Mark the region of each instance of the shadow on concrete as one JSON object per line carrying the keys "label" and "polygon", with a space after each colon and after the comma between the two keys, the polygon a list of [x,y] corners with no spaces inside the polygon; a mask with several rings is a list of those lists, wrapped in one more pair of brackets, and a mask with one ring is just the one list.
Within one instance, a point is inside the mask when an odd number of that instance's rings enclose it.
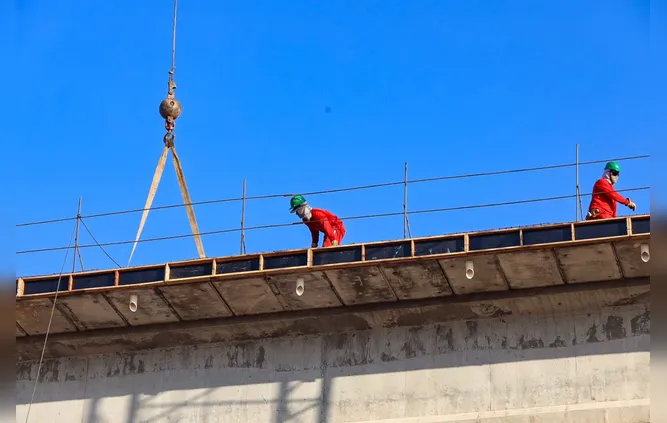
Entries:
{"label": "shadow on concrete", "polygon": [[[323,381],[321,398],[327,398],[332,373],[337,377],[402,372],[439,368],[475,366],[531,360],[546,360],[602,354],[621,354],[638,351],[650,351],[650,310],[647,305],[630,305],[578,316],[526,317],[500,317],[417,327],[379,329],[357,332],[195,346],[93,357],[75,357],[46,360],[43,364],[34,403],[86,399],[94,399],[96,394],[111,397],[134,395],[156,395],[162,392],[280,383],[280,391],[276,398],[263,400],[282,404],[293,388],[290,383]],[[29,403],[36,374],[37,362],[17,363],[16,372],[16,404]],[[276,422],[290,416],[290,411],[278,409]],[[215,402],[219,405],[238,403],[239,399]],[[168,403],[161,402],[159,407],[169,407]]]}

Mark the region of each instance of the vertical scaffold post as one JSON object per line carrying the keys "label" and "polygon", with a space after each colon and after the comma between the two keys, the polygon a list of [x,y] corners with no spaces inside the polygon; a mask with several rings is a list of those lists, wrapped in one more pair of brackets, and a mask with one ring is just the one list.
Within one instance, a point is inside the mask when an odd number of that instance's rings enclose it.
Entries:
{"label": "vertical scaffold post", "polygon": [[575,221],[579,221],[579,209],[578,205],[579,191],[579,162],[578,158],[579,158],[578,144],[577,142],[575,153]]}
{"label": "vertical scaffold post", "polygon": [[82,202],[82,198],[79,197],[75,228],[74,251],[73,257],[72,272],[73,274],[76,270],[76,262],[78,257],[80,263],[81,271],[85,271],[84,270],[82,259],[79,247],[79,232],[81,217]]}
{"label": "vertical scaffold post", "polygon": [[583,210],[581,198],[579,179],[579,145],[577,142],[576,147],[576,152],[575,163],[576,173],[575,171],[576,177],[576,184],[575,203],[575,207],[576,221],[579,221],[579,219],[584,220]]}
{"label": "vertical scaffold post", "polygon": [[403,225],[404,233],[404,239],[411,236],[410,225],[409,227],[408,211],[407,207],[408,203],[408,162],[404,162],[404,199],[403,203],[404,219]]}
{"label": "vertical scaffold post", "polygon": [[243,184],[242,198],[241,223],[241,229],[240,252],[241,255],[245,254],[246,250],[244,229],[245,223],[245,214],[246,192],[246,180],[244,177]]}

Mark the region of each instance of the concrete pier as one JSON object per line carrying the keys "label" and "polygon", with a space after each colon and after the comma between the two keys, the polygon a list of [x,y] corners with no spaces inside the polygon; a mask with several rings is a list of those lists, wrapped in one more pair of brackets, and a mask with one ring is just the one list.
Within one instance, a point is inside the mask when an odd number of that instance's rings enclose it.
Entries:
{"label": "concrete pier", "polygon": [[[619,423],[649,422],[650,384],[650,307],[643,303],[565,315],[504,317],[461,321],[417,327],[407,327],[192,346],[158,349],[136,353],[50,359],[44,363],[29,421],[63,423],[144,423],[365,422],[388,422],[434,423],[439,422],[530,423],[534,422]],[[17,364],[17,421],[24,421],[37,369],[36,361]]]}

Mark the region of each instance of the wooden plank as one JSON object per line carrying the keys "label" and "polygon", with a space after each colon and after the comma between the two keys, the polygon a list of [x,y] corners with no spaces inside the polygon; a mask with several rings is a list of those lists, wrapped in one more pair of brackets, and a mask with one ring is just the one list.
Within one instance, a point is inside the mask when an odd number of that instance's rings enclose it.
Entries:
{"label": "wooden plank", "polygon": [[470,234],[468,238],[469,245],[467,250],[471,251],[478,251],[516,247],[521,247],[521,232],[518,228],[512,230],[504,231],[500,231],[493,233]]}
{"label": "wooden plank", "polygon": [[[214,259],[210,258],[198,258],[194,259],[184,260],[170,262],[167,264],[171,267],[175,267],[195,265],[202,265],[200,264],[212,265],[209,267],[212,267]],[[232,256],[235,257],[240,257],[238,256]]]}
{"label": "wooden plank", "polygon": [[214,281],[213,284],[225,300],[235,315],[248,315],[284,311],[282,306],[266,282],[263,277],[254,277],[241,279]]}
{"label": "wooden plank", "polygon": [[623,218],[621,219],[605,219],[586,221],[573,225],[575,233],[575,240],[584,240],[599,239],[614,237],[623,237],[628,235],[629,228],[627,219]]}
{"label": "wooden plank", "polygon": [[396,296],[385,279],[380,269],[376,266],[366,266],[362,267],[326,270],[325,273],[341,298],[345,305],[352,305],[393,301],[397,300]]}
{"label": "wooden plank", "polygon": [[118,285],[123,286],[128,286],[139,285],[148,283],[163,282],[165,281],[167,266],[162,265],[138,269],[134,268],[124,269],[119,270],[118,279]]}
{"label": "wooden plank", "polygon": [[646,277],[650,276],[650,262],[646,263],[641,260],[640,249],[642,244],[649,244],[649,240],[642,240],[640,241],[634,240],[615,242],[614,245],[615,250],[625,278]]}
{"label": "wooden plank", "polygon": [[[144,288],[128,289],[120,291],[114,291],[107,293],[107,297],[116,308],[132,326],[173,322],[179,321],[179,318],[172,311],[160,295],[152,288]],[[129,302],[131,295],[137,295],[138,300],[137,305],[137,311],[133,313],[129,309]]]}
{"label": "wooden plank", "polygon": [[71,275],[63,275],[61,276],[57,276],[44,279],[42,278],[34,280],[24,281],[23,291],[23,295],[44,295],[55,296],[55,292],[63,293],[69,291],[70,287]]}
{"label": "wooden plank", "polygon": [[436,260],[424,261],[413,264],[390,264],[379,266],[394,291],[397,297],[402,300],[444,296],[452,295],[452,291],[449,285],[442,269]]}
{"label": "wooden plank", "polygon": [[165,273],[165,279],[172,280],[190,278],[213,275],[214,269],[214,260],[208,260],[203,262],[195,262],[186,264],[176,265],[170,264],[166,266]]}
{"label": "wooden plank", "polygon": [[[266,280],[278,290],[283,300],[291,310],[297,310],[321,308],[334,307],[342,305],[328,280],[323,272],[316,271],[316,272],[306,272],[284,275],[267,276]],[[296,280],[300,277],[304,279],[304,292],[302,296],[296,295]]]}
{"label": "wooden plank", "polygon": [[532,250],[498,254],[497,257],[500,265],[506,277],[508,283],[512,289],[519,289],[563,284],[564,282],[561,276],[555,256],[549,248],[545,250]]}
{"label": "wooden plank", "polygon": [[599,281],[612,280],[621,278],[621,273],[619,268],[612,248],[612,244],[608,242],[603,244],[591,244],[578,246],[562,247],[555,248],[556,254],[564,274],[567,283],[575,283]]}
{"label": "wooden plank", "polygon": [[[33,299],[35,300],[23,301],[16,304],[16,322],[30,335],[41,335],[46,333],[53,305],[52,301],[48,299]],[[77,330],[69,320],[56,308],[53,312],[53,319],[51,324],[50,333],[74,332]]]}
{"label": "wooden plank", "polygon": [[634,216],[629,219],[631,222],[630,227],[632,234],[650,234],[650,215],[645,215],[641,216]]}
{"label": "wooden plank", "polygon": [[105,298],[102,293],[89,293],[84,295],[63,297],[58,299],[58,304],[67,309],[80,325],[86,329],[95,329],[127,326],[126,322],[122,318]]}
{"label": "wooden plank", "polygon": [[300,250],[285,252],[277,252],[265,254],[262,255],[262,270],[287,269],[298,267],[306,267],[308,262],[308,250],[304,250]]}
{"label": "wooden plank", "polygon": [[[452,289],[456,294],[461,295],[473,293],[486,292],[501,291],[509,289],[499,268],[496,263],[495,255],[479,255],[469,258],[439,259],[439,261],[446,275]],[[465,272],[465,262],[469,260],[473,262],[475,273],[473,279],[467,279]]]}
{"label": "wooden plank", "polygon": [[20,328],[18,324],[15,325],[16,331],[16,337],[22,337],[26,336],[25,332]]}
{"label": "wooden plank", "polygon": [[208,318],[227,317],[233,315],[220,296],[209,282],[201,282],[201,283],[170,285],[160,287],[159,289],[167,301],[183,320],[195,320]]}

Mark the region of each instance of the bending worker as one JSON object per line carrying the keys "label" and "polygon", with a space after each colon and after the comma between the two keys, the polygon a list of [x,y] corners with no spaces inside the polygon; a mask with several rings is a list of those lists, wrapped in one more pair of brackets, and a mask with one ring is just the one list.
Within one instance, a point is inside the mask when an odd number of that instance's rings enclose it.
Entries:
{"label": "bending worker", "polygon": [[616,191],[614,187],[618,180],[620,172],[620,166],[613,161],[606,164],[602,177],[594,184],[592,196],[586,220],[603,219],[617,217],[617,202],[626,206],[632,210],[636,210],[636,204],[629,198],[625,198]]}
{"label": "bending worker", "polygon": [[291,198],[290,204],[291,206],[290,213],[296,213],[303,221],[310,230],[312,238],[311,248],[317,248],[319,240],[319,232],[323,232],[325,236],[323,244],[323,247],[336,246],[340,244],[345,234],[345,228],[343,222],[338,217],[326,210],[310,207],[302,195],[296,195]]}

